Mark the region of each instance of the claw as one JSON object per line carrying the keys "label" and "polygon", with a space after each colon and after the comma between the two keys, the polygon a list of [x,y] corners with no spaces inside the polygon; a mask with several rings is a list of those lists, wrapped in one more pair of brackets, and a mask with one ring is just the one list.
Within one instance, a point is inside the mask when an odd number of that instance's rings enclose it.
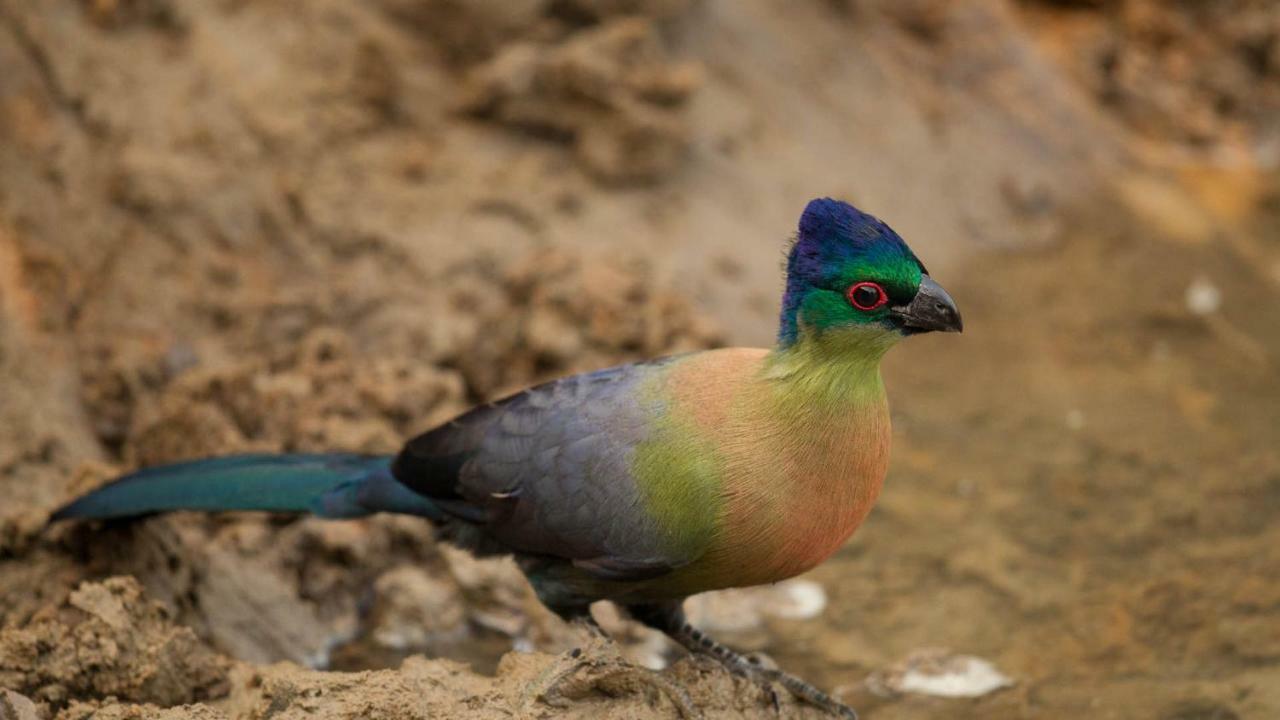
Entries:
{"label": "claw", "polygon": [[817,707],[831,714],[850,720],[857,720],[858,715],[853,709],[797,677],[781,671],[753,665],[748,668],[748,675],[760,683],[771,687],[774,682],[780,684],[785,688],[797,699]]}

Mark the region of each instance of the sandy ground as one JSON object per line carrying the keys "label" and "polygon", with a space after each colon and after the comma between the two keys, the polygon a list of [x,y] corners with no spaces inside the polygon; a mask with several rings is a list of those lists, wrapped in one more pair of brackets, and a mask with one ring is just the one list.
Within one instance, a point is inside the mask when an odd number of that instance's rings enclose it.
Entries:
{"label": "sandy ground", "polygon": [[[44,528],[46,513],[79,491],[136,465],[246,449],[394,451],[400,440],[478,401],[548,376],[694,348],[769,342],[774,330],[781,249],[806,199],[845,196],[895,225],[962,305],[966,334],[906,342],[885,365],[895,415],[894,462],[881,505],[847,548],[798,584],[697,600],[695,622],[820,684],[873,718],[1268,718],[1280,716],[1280,130],[1280,14],[1271,3],[837,1],[802,3],[654,0],[312,2],[116,0],[40,4],[0,1],[0,718],[265,717],[678,717],[678,685],[706,717],[819,716],[675,649],[599,608],[618,644],[589,643],[540,608],[510,563],[481,563],[431,542],[429,529],[409,518],[335,522],[250,515],[176,515],[133,524]],[[901,678],[931,647],[987,659],[1014,684],[974,700],[904,693]]]}

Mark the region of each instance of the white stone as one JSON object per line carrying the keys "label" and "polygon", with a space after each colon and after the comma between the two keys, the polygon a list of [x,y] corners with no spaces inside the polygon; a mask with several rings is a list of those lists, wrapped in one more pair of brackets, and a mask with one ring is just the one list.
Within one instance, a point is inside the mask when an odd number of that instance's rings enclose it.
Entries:
{"label": "white stone", "polygon": [[1221,290],[1209,279],[1202,276],[1192,281],[1186,291],[1185,301],[1188,309],[1191,313],[1202,316],[1212,314],[1218,311],[1222,303]]}
{"label": "white stone", "polygon": [[827,596],[825,590],[819,583],[809,580],[797,579],[778,584],[778,602],[772,609],[772,614],[783,619],[809,619],[820,615],[827,605]]}
{"label": "white stone", "polygon": [[952,698],[970,698],[982,696],[999,689],[1012,686],[1014,682],[987,661],[973,656],[952,656],[944,661],[935,663],[923,663],[909,667],[901,676],[896,689],[901,692]]}

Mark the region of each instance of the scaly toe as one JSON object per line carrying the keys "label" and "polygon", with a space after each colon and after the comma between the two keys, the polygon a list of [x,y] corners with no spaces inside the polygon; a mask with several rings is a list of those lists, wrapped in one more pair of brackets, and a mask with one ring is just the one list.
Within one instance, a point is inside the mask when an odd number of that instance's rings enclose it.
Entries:
{"label": "scaly toe", "polygon": [[838,701],[799,678],[776,669],[754,666],[750,667],[750,676],[770,693],[774,692],[772,688],[774,683],[780,684],[790,692],[796,699],[822,709],[831,714],[850,720],[858,720],[858,715],[852,708]]}

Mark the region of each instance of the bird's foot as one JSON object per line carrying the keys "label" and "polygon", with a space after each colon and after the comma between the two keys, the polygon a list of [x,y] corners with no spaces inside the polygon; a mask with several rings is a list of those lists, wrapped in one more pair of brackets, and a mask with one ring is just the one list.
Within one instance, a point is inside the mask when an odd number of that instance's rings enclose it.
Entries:
{"label": "bird's foot", "polygon": [[777,696],[773,689],[775,683],[780,684],[797,699],[815,706],[833,715],[850,720],[859,720],[856,711],[796,676],[775,669],[765,668],[752,663],[752,669],[748,671],[748,676],[761,684],[772,699],[774,706],[778,707]]}
{"label": "bird's foot", "polygon": [[632,606],[628,609],[637,620],[662,631],[690,651],[713,657],[731,671],[754,681],[761,686],[776,709],[780,707],[774,685],[780,684],[797,699],[815,706],[833,715],[850,720],[857,720],[857,712],[799,678],[772,667],[767,667],[757,658],[749,658],[721,644],[688,623],[679,602],[654,605]]}

